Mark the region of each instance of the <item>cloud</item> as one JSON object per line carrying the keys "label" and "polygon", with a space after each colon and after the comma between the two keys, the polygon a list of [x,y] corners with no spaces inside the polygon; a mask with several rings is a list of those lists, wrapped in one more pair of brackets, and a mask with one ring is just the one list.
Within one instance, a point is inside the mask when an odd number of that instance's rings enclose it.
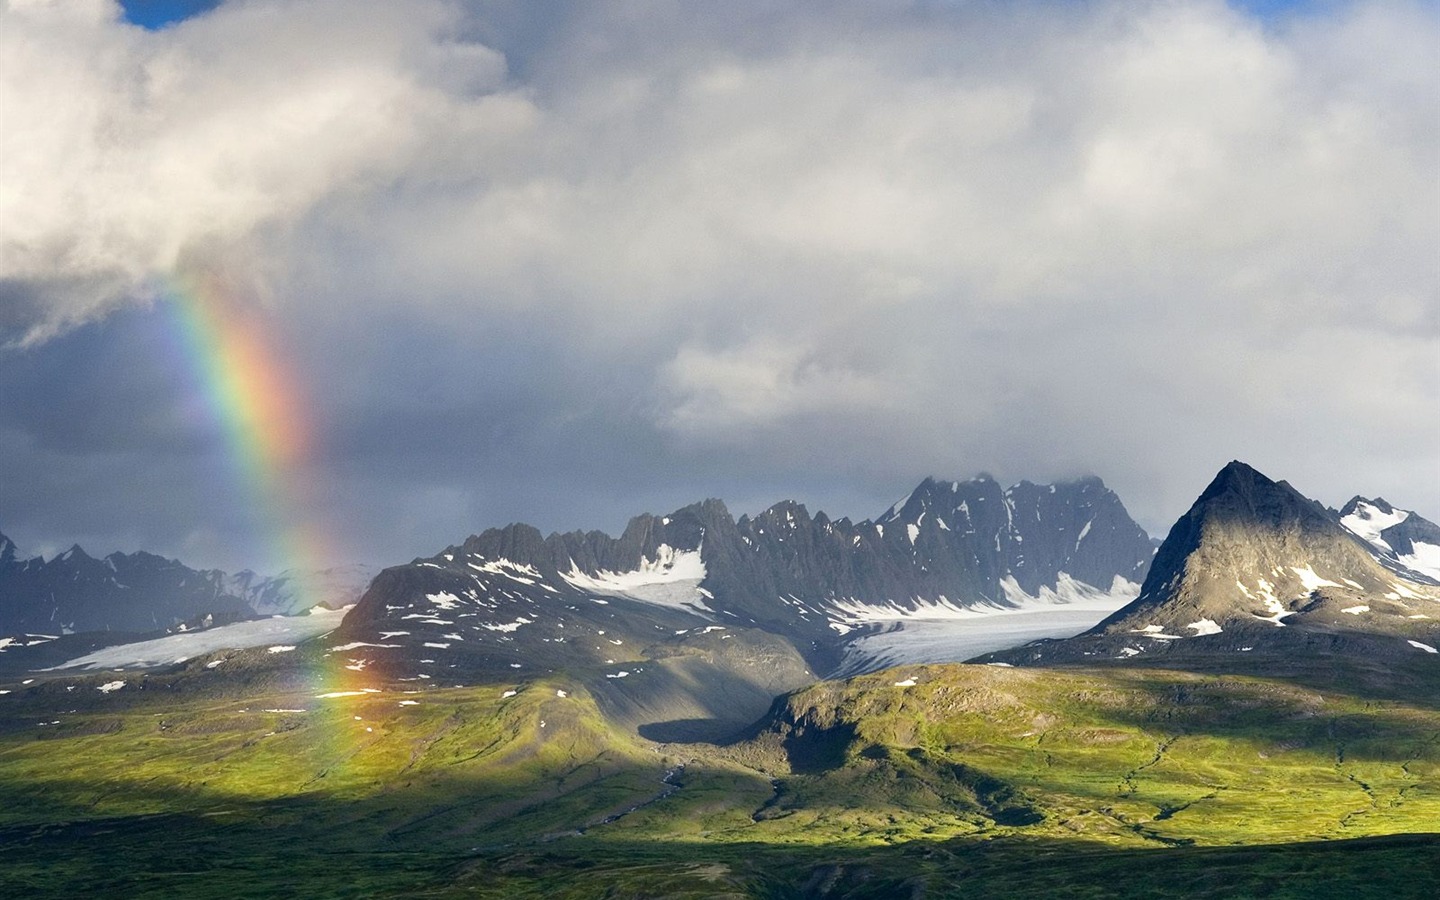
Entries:
{"label": "cloud", "polygon": [[112,4],[7,4],[0,33],[0,89],[8,127],[0,130],[0,179],[0,330],[33,344],[126,303],[147,303],[149,282],[182,267],[245,268],[285,321],[332,424],[333,463],[407,511],[443,496],[448,528],[465,512],[554,520],[590,478],[641,492],[658,471],[684,492],[851,481],[848,503],[888,497],[923,474],[1048,478],[1097,471],[1155,528],[1169,524],[1217,467],[1236,455],[1333,503],[1356,489],[1440,511],[1435,473],[1440,397],[1440,203],[1434,203],[1440,141],[1432,51],[1440,35],[1431,5],[1342,2],[1264,22],[1220,2],[957,4],[589,4],[303,3],[249,0],[152,34],[122,24]]}
{"label": "cloud", "polygon": [[270,233],[262,252],[274,253],[318,203],[354,192],[367,193],[427,166],[513,112],[490,94],[505,80],[504,59],[482,46],[450,39],[457,13],[439,3],[237,3],[159,33],[124,24],[117,3],[6,2],[0,32],[0,92],[4,105],[5,190],[0,196],[1,278],[46,301],[8,324],[27,341],[39,340],[146,294],[147,283],[207,254],[240,252]]}

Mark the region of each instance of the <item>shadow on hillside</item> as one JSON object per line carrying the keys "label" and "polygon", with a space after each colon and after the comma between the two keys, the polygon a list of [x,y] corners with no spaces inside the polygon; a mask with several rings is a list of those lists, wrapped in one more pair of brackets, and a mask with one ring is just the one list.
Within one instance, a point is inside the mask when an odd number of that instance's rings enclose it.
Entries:
{"label": "shadow on hillside", "polygon": [[660,743],[701,743],[719,745],[731,743],[751,725],[751,721],[741,721],[712,718],[691,718],[638,725],[636,731],[642,738]]}

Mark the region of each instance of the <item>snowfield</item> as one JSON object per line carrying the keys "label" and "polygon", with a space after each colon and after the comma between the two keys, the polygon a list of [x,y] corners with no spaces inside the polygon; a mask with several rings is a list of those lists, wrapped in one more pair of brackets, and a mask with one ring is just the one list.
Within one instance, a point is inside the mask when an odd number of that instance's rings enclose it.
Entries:
{"label": "snowfield", "polygon": [[222,650],[235,650],[256,647],[289,647],[336,629],[351,607],[333,610],[316,607],[307,614],[240,622],[201,631],[178,633],[156,639],[107,647],[69,661],[51,670],[70,669],[144,669],[168,665]]}
{"label": "snowfield", "polygon": [[962,607],[943,597],[910,610],[894,605],[882,606],[852,602],[838,603],[846,630],[863,625],[881,625],[885,630],[856,637],[847,645],[843,662],[833,675],[843,677],[896,665],[957,662],[1043,638],[1067,638],[1083,632],[1137,597],[1140,585],[1116,576],[1109,590],[1101,590],[1062,573],[1055,588],[1042,588],[1039,596],[1027,595],[1010,576],[1001,583],[1012,606]]}

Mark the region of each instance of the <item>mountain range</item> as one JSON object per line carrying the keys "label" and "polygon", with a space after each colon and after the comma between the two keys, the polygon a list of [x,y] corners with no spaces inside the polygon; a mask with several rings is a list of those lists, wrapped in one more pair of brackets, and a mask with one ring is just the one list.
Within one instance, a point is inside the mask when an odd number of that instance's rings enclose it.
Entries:
{"label": "mountain range", "polygon": [[[1224,644],[1241,653],[1302,634],[1350,640],[1379,633],[1433,646],[1426,602],[1440,590],[1440,529],[1415,513],[1359,496],[1334,511],[1238,461],[1225,466],[1158,547],[1098,477],[1045,485],[1023,481],[1006,488],[986,474],[961,482],[927,479],[873,520],[833,519],[791,500],[736,520],[720,500],[698,502],[664,516],[636,515],[617,539],[598,531],[543,534],[524,523],[486,530],[430,556],[371,575],[363,566],[274,576],[199,570],[144,552],[92,558],[78,546],[52,559],[20,559],[12,542],[0,535],[0,628],[12,645],[46,641],[61,632],[149,633],[211,627],[242,619],[298,613],[317,596],[359,600],[334,635],[335,644],[363,652],[350,662],[396,678],[432,679],[438,671],[473,679],[533,671],[585,670],[624,706],[654,704],[645,666],[701,665],[745,699],[731,713],[740,718],[762,699],[818,676],[851,675],[898,663],[956,660],[1041,634],[1057,637],[1104,620],[1071,642],[1049,640],[996,655],[994,662],[1170,656]],[[1014,623],[1048,623],[1055,633],[1005,630]],[[698,718],[715,711],[686,707]]]}
{"label": "mountain range", "polygon": [[[902,660],[952,660],[1001,645],[983,626],[994,615],[1026,620],[1025,636],[1075,631],[1133,597],[1155,551],[1152,541],[1098,477],[1051,485],[1022,482],[1007,488],[983,474],[963,483],[928,478],[874,520],[833,519],[790,500],[736,520],[720,500],[705,500],[663,516],[637,515],[618,538],[594,531],[548,535],[522,523],[486,530],[438,553],[381,571],[328,641],[343,652],[346,665],[375,677],[424,683],[439,678],[473,680],[560,671],[583,672],[609,713],[628,725],[698,735],[684,723],[708,722],[704,734],[746,725],[778,694],[832,673],[869,671]],[[295,611],[292,598],[315,596],[286,575],[275,578],[197,570],[147,554],[118,554],[96,561],[77,548],[52,560],[14,561],[0,567],[0,623],[22,645],[48,640],[57,632],[111,630],[106,640],[50,648],[42,663],[111,667],[120,657],[92,652],[122,631],[150,632]],[[136,664],[191,658],[196,654],[171,641],[137,647]],[[213,647],[218,636],[208,636],[194,646]],[[37,664],[15,656],[6,666]]]}

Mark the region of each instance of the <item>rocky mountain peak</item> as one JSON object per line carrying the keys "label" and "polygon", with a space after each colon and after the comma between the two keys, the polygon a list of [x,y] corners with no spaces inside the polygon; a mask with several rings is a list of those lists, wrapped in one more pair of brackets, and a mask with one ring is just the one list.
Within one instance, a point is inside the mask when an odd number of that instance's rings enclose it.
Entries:
{"label": "rocky mountain peak", "polygon": [[1220,525],[1229,522],[1240,522],[1254,528],[1275,527],[1297,527],[1324,532],[1334,530],[1334,518],[1321,504],[1306,497],[1286,482],[1273,480],[1243,462],[1233,461],[1220,470],[1186,515]]}
{"label": "rocky mountain peak", "polygon": [[77,542],[57,557],[59,561],[74,562],[90,561],[92,559]]}
{"label": "rocky mountain peak", "polygon": [[[1233,629],[1279,628],[1299,623],[1298,613],[1314,613],[1313,619],[1350,624],[1382,602],[1403,605],[1409,597],[1419,597],[1414,588],[1396,584],[1395,574],[1380,565],[1367,548],[1342,526],[1339,517],[1283,481],[1274,481],[1243,462],[1232,461],[1218,473],[1185,515],[1178,520],[1159,549],[1137,600],[1097,625],[1093,633],[1153,633],[1187,637]],[[1334,614],[1351,611],[1350,622]],[[1358,601],[1366,597],[1377,598],[1373,604]]]}

